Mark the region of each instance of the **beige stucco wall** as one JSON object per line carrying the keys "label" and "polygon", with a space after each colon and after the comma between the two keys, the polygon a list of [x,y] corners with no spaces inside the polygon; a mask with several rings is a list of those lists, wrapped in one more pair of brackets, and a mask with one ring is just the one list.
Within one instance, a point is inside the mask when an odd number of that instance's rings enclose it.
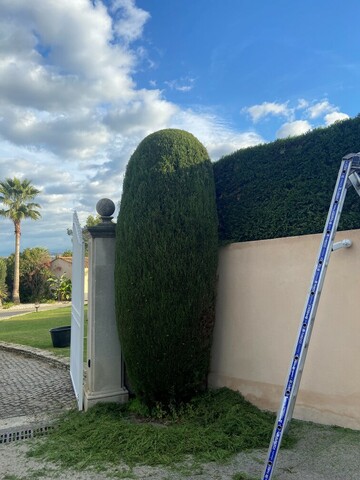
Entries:
{"label": "beige stucco wall", "polygon": [[[217,308],[209,383],[215,387],[226,386],[238,390],[250,401],[262,408],[277,411],[279,405],[298,333],[299,326],[322,235],[305,236],[232,244],[221,249],[219,255]],[[360,429],[360,229],[346,232],[338,232],[335,241],[350,238],[353,242],[352,247],[332,252],[318,309],[294,414],[296,418]]]}
{"label": "beige stucco wall", "polygon": [[63,274],[68,278],[72,279],[72,263],[71,261],[67,261],[61,258],[55,258],[51,263],[51,270],[56,277],[60,278]]}

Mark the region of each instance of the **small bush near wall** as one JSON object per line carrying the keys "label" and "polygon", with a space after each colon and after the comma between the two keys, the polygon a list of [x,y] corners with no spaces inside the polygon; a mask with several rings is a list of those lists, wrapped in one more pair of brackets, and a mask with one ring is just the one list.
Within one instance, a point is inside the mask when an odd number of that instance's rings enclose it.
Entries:
{"label": "small bush near wall", "polygon": [[120,210],[117,224],[115,282],[117,315],[120,338],[129,377],[134,391],[150,406],[159,402],[164,404],[185,399],[204,386],[208,372],[212,331],[214,322],[214,305],[218,242],[214,179],[212,165],[205,149],[195,137],[181,130],[168,129],[152,134],[142,141],[129,161],[125,177]]}
{"label": "small bush near wall", "polygon": [[[220,226],[219,235],[222,243],[237,242],[318,233],[323,229],[342,157],[350,153],[360,152],[360,116],[353,119],[337,123],[327,128],[321,128],[304,135],[246,149],[241,150],[223,158],[214,164],[218,211]],[[360,201],[354,189],[350,189],[344,205],[344,209],[339,228],[341,230],[360,228]]]}

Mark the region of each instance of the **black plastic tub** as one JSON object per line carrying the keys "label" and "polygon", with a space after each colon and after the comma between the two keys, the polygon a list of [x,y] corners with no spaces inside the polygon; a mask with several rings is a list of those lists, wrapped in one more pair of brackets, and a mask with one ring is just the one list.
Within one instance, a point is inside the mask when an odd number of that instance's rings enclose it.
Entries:
{"label": "black plastic tub", "polygon": [[71,326],[64,326],[62,327],[57,327],[50,330],[51,337],[52,339],[53,347],[58,348],[70,347],[71,333]]}

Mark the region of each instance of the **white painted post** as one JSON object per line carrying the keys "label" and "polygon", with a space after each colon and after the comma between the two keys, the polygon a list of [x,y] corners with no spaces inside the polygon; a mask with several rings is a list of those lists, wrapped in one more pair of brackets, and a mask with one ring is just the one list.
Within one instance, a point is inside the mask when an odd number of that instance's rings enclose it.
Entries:
{"label": "white painted post", "polygon": [[115,251],[115,224],[111,221],[115,208],[114,203],[108,199],[102,199],[97,204],[96,209],[102,219],[101,223],[88,229],[90,235],[89,246],[89,276],[88,311],[88,335],[87,374],[85,387],[84,404],[85,410],[100,402],[114,402],[123,403],[128,400],[128,392],[124,385],[124,367],[117,329],[115,311],[114,273]]}

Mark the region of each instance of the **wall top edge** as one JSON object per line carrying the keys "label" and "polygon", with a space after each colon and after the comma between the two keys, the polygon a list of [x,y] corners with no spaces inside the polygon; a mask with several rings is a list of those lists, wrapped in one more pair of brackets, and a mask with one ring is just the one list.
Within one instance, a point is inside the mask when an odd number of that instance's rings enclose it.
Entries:
{"label": "wall top edge", "polygon": [[[285,243],[291,243],[299,241],[299,240],[304,241],[318,238],[320,242],[323,232],[315,234],[300,235],[285,237],[280,237],[269,239],[254,240],[250,241],[230,243],[221,247],[221,249],[241,249],[253,245],[269,244],[278,242]],[[335,242],[346,238],[359,237],[360,235],[360,229],[349,230],[337,231],[335,238]]]}

